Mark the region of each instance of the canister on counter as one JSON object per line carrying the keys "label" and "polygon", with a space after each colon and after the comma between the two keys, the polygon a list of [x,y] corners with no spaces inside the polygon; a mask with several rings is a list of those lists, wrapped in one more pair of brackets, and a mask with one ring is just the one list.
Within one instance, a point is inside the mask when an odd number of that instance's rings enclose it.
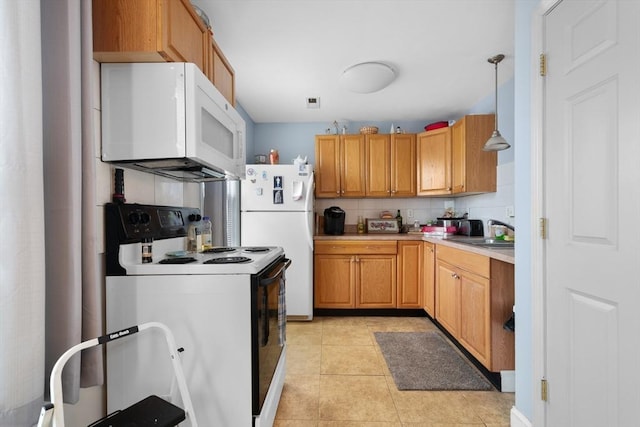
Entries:
{"label": "canister on counter", "polygon": [[151,263],[153,262],[152,253],[152,246],[153,238],[149,237],[145,237],[141,239],[141,247],[142,263]]}

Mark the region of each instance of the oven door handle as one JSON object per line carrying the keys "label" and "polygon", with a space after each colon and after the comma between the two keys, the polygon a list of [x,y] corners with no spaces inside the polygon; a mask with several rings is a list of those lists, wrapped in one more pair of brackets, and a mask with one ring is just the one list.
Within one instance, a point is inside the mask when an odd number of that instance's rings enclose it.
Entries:
{"label": "oven door handle", "polygon": [[273,283],[277,280],[279,280],[283,273],[291,264],[291,259],[285,258],[282,262],[278,264],[277,269],[272,270],[268,276],[260,280],[259,284],[263,287],[268,286]]}

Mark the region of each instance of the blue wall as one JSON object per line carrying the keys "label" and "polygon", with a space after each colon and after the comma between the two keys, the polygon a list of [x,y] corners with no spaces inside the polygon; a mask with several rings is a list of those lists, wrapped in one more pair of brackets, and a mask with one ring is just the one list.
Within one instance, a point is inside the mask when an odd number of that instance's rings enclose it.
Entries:
{"label": "blue wall", "polygon": [[[314,139],[315,135],[324,134],[328,128],[331,133],[335,133],[335,127],[330,123],[320,122],[298,123],[254,123],[244,110],[238,104],[238,109],[247,123],[247,151],[246,155],[247,163],[254,163],[256,154],[268,154],[271,149],[278,149],[281,163],[291,163],[296,156],[307,157],[309,164],[315,164]],[[498,88],[499,130],[509,143],[514,147],[514,79],[510,79]],[[418,133],[423,131],[426,125],[437,121],[450,119],[437,118],[432,120],[422,121],[405,121],[399,120],[379,122],[348,122],[347,127],[347,133],[358,133],[361,127],[371,125],[378,127],[380,133],[390,133],[391,125],[398,126],[408,133]],[[495,94],[491,92],[470,109],[466,114],[486,114],[495,112]],[[514,150],[510,149],[499,153],[498,160],[499,164],[508,163],[514,161]],[[339,123],[339,128],[341,132],[343,123]]]}
{"label": "blue wall", "polygon": [[[315,164],[315,157],[314,140],[315,135],[325,134],[328,128],[330,133],[335,133],[335,128],[331,123],[319,122],[311,123],[261,123],[255,124],[255,140],[253,146],[253,153],[248,150],[247,162],[254,162],[253,156],[257,154],[268,154],[271,148],[279,151],[281,163],[291,163],[293,159],[299,155],[307,157],[309,164]],[[373,123],[349,122],[347,126],[347,133],[358,133],[360,128],[364,126],[378,126],[380,133],[389,133],[392,124],[399,127],[408,133],[417,133],[424,130],[424,126],[432,122],[399,121],[392,122],[377,122]],[[339,123],[340,133],[343,124]]]}
{"label": "blue wall", "polygon": [[531,83],[533,78],[531,71],[535,67],[531,62],[531,19],[540,4],[540,0],[517,0],[515,11],[515,104],[514,108],[515,130],[515,198],[516,214],[515,223],[518,230],[518,243],[516,252],[515,289],[517,329],[516,338],[516,407],[528,420],[533,420],[534,393],[533,362],[534,352],[532,338],[532,303],[531,262],[531,238],[532,234],[531,195]]}

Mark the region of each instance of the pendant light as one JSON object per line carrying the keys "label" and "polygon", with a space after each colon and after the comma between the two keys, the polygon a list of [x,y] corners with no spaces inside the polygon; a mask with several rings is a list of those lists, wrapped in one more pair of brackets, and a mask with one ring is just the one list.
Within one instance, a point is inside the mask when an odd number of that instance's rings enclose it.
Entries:
{"label": "pendant light", "polygon": [[498,129],[498,64],[506,57],[502,53],[487,59],[489,62],[495,65],[495,121],[494,131],[483,147],[483,151],[499,151],[508,149],[510,146],[505,139],[500,133]]}

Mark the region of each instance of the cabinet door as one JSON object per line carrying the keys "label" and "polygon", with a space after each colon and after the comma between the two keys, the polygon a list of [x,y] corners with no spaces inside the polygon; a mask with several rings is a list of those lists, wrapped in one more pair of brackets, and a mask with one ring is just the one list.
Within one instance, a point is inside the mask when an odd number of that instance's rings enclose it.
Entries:
{"label": "cabinet door", "polygon": [[456,339],[459,335],[460,321],[459,305],[460,295],[460,285],[459,283],[460,277],[455,267],[437,259],[436,264],[436,318]]}
{"label": "cabinet door", "polygon": [[417,137],[417,195],[434,195],[451,194],[451,134],[449,127],[421,133]]}
{"label": "cabinet door", "polygon": [[201,70],[205,70],[206,48],[204,44],[203,32],[207,32],[202,23],[190,4],[189,0],[163,0],[161,8],[164,12],[162,16],[161,38],[162,44],[158,46],[158,50],[164,53],[167,59],[174,62],[188,62],[195,63]]}
{"label": "cabinet door", "polygon": [[459,280],[460,292],[460,328],[458,338],[461,344],[485,366],[491,368],[490,362],[491,358],[490,343],[490,292],[489,279],[467,272],[463,272]]}
{"label": "cabinet door", "polygon": [[398,253],[397,286],[398,290],[397,295],[397,308],[423,308],[423,242],[419,241],[398,241]]}
{"label": "cabinet door", "polygon": [[435,255],[434,244],[427,242],[423,242],[423,284],[424,306],[424,310],[433,318],[435,318]]}
{"label": "cabinet door", "polygon": [[497,157],[497,152],[484,152],[482,148],[491,135],[494,125],[495,116],[491,114],[486,115],[467,115],[455,123],[451,128],[452,142],[452,193],[483,193],[496,191]]}
{"label": "cabinet door", "polygon": [[355,287],[356,279],[355,256],[345,255],[314,255],[314,306],[317,308],[355,308]]}
{"label": "cabinet door", "polygon": [[92,8],[93,41],[94,59],[100,62],[129,62],[138,61],[142,62],[165,61],[157,50],[157,30],[161,19],[156,0],[141,0],[132,2],[127,0],[93,0]]}
{"label": "cabinet door", "polygon": [[452,193],[461,193],[465,192],[466,175],[465,170],[466,161],[465,150],[465,122],[464,118],[455,123],[451,128],[452,146],[452,168],[451,172],[452,176]]}
{"label": "cabinet door", "polygon": [[94,59],[100,62],[194,62],[205,74],[207,70],[208,47],[203,33],[209,33],[188,0],[92,0],[93,40]]}
{"label": "cabinet door", "polygon": [[211,62],[212,74],[211,79],[213,83],[220,92],[231,104],[235,106],[235,88],[234,71],[219,47],[213,39],[211,39],[211,43],[212,47],[211,52]]}
{"label": "cabinet door", "polygon": [[416,134],[393,134],[391,138],[391,197],[412,197],[416,195],[417,178],[416,177]]}
{"label": "cabinet door", "polygon": [[315,196],[318,198],[335,198],[340,197],[340,157],[341,153],[340,146],[340,137],[336,135],[319,135],[315,137]]}
{"label": "cabinet door", "polygon": [[390,135],[384,134],[374,134],[365,136],[366,158],[366,196],[371,197],[389,197],[391,194],[391,139]]}
{"label": "cabinet door", "polygon": [[396,308],[396,255],[357,255],[357,279],[356,308]]}
{"label": "cabinet door", "polygon": [[340,171],[341,180],[340,197],[365,197],[365,135],[342,135],[340,138],[341,142]]}

